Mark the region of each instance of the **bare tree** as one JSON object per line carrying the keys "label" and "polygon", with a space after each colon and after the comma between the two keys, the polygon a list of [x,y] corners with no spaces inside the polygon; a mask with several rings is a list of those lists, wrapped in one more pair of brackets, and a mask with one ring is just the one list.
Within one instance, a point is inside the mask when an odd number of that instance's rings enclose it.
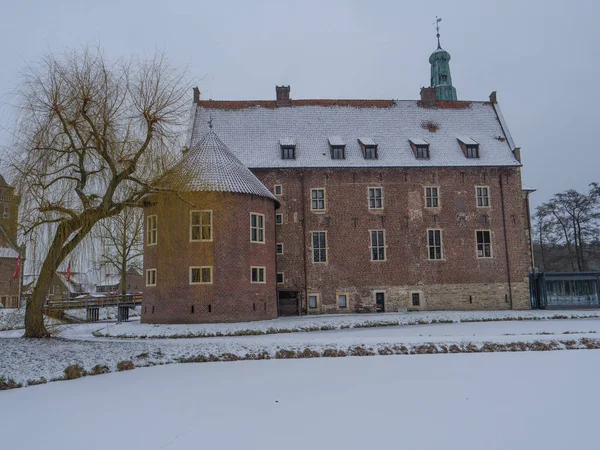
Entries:
{"label": "bare tree", "polygon": [[125,208],[120,214],[99,222],[98,232],[103,251],[99,259],[99,269],[113,270],[120,274],[119,290],[122,295],[127,294],[127,273],[129,269],[134,269],[141,273],[142,267],[143,245],[143,217],[142,210],[138,208]]}
{"label": "bare tree", "polygon": [[27,304],[25,337],[48,337],[43,320],[44,299],[54,274],[61,263],[82,241],[99,221],[119,215],[125,208],[139,206],[144,196],[155,189],[156,184],[169,167],[185,126],[188,108],[185,104],[185,91],[182,87],[184,75],[170,67],[163,56],[142,60],[109,62],[99,49],[70,51],[60,56],[48,55],[41,63],[26,70],[22,86],[18,94],[17,149],[12,165],[23,201],[23,229],[26,236],[40,226],[48,229],[49,244],[31,299]]}

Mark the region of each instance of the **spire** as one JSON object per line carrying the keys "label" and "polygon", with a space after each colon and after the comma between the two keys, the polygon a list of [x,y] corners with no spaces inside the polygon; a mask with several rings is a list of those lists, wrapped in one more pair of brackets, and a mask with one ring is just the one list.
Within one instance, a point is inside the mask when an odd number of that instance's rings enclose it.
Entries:
{"label": "spire", "polygon": [[436,28],[437,34],[438,47],[431,55],[429,59],[431,66],[431,80],[430,87],[435,88],[436,92],[436,100],[450,101],[457,100],[456,91],[452,84],[449,63],[451,57],[448,52],[441,48],[440,40],[439,25],[442,19],[436,16],[436,21],[434,24]]}

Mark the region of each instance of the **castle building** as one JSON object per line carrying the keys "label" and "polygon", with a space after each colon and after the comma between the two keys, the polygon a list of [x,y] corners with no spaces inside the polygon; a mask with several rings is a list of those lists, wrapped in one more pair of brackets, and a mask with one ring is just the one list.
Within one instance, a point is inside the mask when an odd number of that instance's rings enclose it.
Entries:
{"label": "castle building", "polygon": [[[421,89],[421,100],[291,100],[289,86],[277,86],[275,100],[241,101],[201,100],[199,89],[194,89],[194,113],[189,151],[179,167],[181,185],[201,188],[159,200],[146,209],[146,236],[145,266],[148,289],[144,308],[153,308],[167,322],[248,320],[292,314],[342,313],[360,311],[512,309],[529,309],[528,273],[531,265],[527,192],[522,189],[520,151],[514,143],[493,92],[488,101],[459,101],[450,74],[450,54],[439,46],[431,56],[431,86]],[[250,189],[239,190],[193,181],[208,175],[216,179],[232,172],[252,176]],[[193,210],[210,210],[212,248],[193,241],[192,229],[206,219],[191,215]],[[211,258],[211,287],[194,286],[192,270]],[[255,214],[261,215],[265,246],[254,243]],[[265,267],[262,292],[253,282],[254,266]],[[250,304],[265,305],[264,315],[255,314]],[[161,234],[167,234],[165,247],[160,248]],[[194,301],[202,304],[200,313],[191,306]],[[141,319],[159,322],[147,313]],[[207,303],[220,306],[211,313]],[[158,233],[159,244],[156,248],[153,233]]]}
{"label": "castle building", "polygon": [[14,187],[10,186],[0,174],[0,304],[5,308],[15,308],[19,306],[19,278],[13,279],[19,254],[19,249],[17,245],[17,233],[18,213],[20,197],[14,194]]}

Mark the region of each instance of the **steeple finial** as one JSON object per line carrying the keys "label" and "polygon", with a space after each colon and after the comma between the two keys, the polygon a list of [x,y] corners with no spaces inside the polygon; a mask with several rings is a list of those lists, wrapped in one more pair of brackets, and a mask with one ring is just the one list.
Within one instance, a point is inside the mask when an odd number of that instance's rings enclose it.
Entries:
{"label": "steeple finial", "polygon": [[439,24],[442,20],[442,18],[438,18],[436,15],[436,22],[432,25],[435,25],[437,33],[438,49],[441,49],[440,41],[440,37],[439,28],[440,30]]}

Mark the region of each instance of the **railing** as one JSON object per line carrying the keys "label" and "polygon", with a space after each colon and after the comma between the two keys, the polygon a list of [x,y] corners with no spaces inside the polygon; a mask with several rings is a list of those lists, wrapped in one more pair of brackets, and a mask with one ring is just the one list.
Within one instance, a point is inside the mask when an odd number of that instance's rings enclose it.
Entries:
{"label": "railing", "polygon": [[97,296],[89,296],[78,298],[50,300],[46,303],[45,308],[47,310],[60,310],[86,308],[111,307],[118,306],[134,306],[142,304],[142,295],[127,294],[125,295]]}

